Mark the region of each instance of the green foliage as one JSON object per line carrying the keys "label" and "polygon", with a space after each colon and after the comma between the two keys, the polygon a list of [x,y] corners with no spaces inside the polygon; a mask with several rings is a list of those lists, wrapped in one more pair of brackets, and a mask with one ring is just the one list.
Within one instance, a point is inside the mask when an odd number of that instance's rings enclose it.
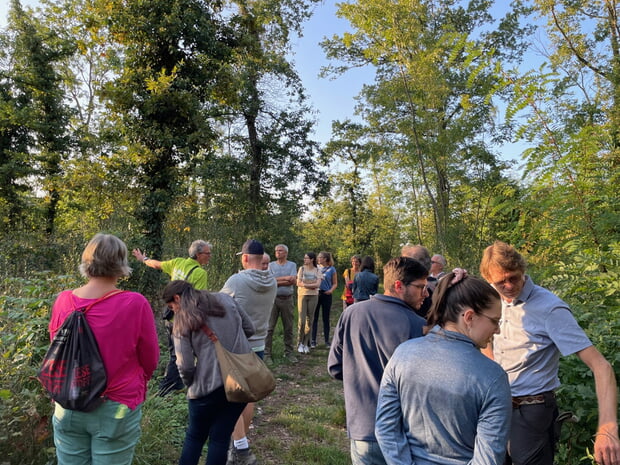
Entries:
{"label": "green foliage", "polygon": [[[325,40],[322,44],[328,56],[343,63],[327,70],[338,74],[356,66],[372,65],[376,70],[375,83],[363,87],[357,110],[366,123],[349,148],[361,160],[369,159],[362,154],[372,151],[372,162],[365,165],[381,183],[396,183],[405,215],[396,214],[403,227],[402,235],[408,241],[425,244],[458,261],[472,261],[481,244],[497,233],[487,227],[492,211],[488,206],[504,192],[502,171],[506,167],[492,150],[487,140],[499,141],[503,138],[495,124],[494,102],[506,88],[500,69],[521,53],[523,33],[528,29],[515,22],[521,11],[517,8],[496,22],[489,13],[490,2],[423,2],[360,0],[356,2],[340,4],[338,14],[351,22],[354,32]],[[486,32],[496,23],[501,27],[497,34]],[[341,134],[337,133],[331,144],[340,144]],[[469,250],[463,250],[462,242],[467,242]],[[498,41],[500,34],[506,41]]]}
{"label": "green foliage", "polygon": [[[620,286],[620,243],[611,243],[607,251],[572,250],[571,262],[567,263],[559,263],[552,275],[546,278],[544,283],[571,305],[573,313],[596,347],[611,364],[615,372],[616,378],[620,379]],[[578,419],[577,423],[568,423],[564,428],[557,463],[578,464],[588,449],[592,450],[593,436],[597,429],[597,401],[592,374],[585,364],[576,356],[561,359],[560,374],[562,386],[558,391],[558,401],[561,410],[572,411]],[[552,273],[549,268],[545,273]]]}
{"label": "green foliage", "polygon": [[0,284],[3,292],[0,298],[0,332],[2,339],[0,346],[0,387],[0,454],[11,463],[30,464],[34,465],[49,462],[54,455],[50,429],[51,404],[36,378],[36,373],[49,345],[47,326],[54,295],[61,290],[75,283],[72,277],[43,272],[33,274],[29,279],[5,278]]}
{"label": "green foliage", "polygon": [[[148,465],[174,463],[178,461],[188,420],[187,405],[186,397],[181,393],[160,397],[150,394],[142,407],[143,420],[141,424],[142,433],[136,448],[133,464]],[[152,380],[149,384],[149,392],[156,393],[158,380]]]}

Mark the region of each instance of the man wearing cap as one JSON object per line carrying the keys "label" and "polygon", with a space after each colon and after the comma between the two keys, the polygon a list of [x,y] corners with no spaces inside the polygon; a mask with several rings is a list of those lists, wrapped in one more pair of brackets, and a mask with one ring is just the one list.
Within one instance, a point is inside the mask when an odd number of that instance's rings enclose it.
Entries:
{"label": "man wearing cap", "polygon": [[288,247],[282,243],[275,246],[275,252],[276,260],[269,264],[269,268],[276,280],[278,285],[276,298],[271,313],[266,341],[266,346],[265,351],[266,361],[271,361],[272,343],[273,334],[279,317],[282,319],[284,344],[284,354],[287,360],[292,363],[298,361],[294,355],[293,339],[294,323],[294,286],[297,281],[297,267],[295,263],[287,260],[288,252]]}
{"label": "man wearing cap", "polygon": [[[265,347],[265,340],[268,329],[269,320],[277,289],[277,282],[269,270],[262,269],[262,264],[264,253],[264,247],[259,241],[252,239],[245,242],[240,253],[243,270],[231,276],[226,282],[221,291],[231,296],[250,317],[256,329],[256,333],[249,338],[250,345],[253,351],[263,359]],[[233,447],[229,454],[228,465],[253,465],[257,463],[256,457],[250,452],[247,435],[254,411],[254,403],[249,403],[238,420],[233,433]]]}

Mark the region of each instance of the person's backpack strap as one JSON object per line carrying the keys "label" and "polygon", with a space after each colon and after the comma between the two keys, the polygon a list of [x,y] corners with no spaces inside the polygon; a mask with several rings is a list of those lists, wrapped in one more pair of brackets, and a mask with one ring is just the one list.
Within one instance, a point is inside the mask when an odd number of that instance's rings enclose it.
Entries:
{"label": "person's backpack strap", "polygon": [[194,266],[190,271],[189,271],[184,280],[187,281],[188,281],[190,276],[195,269],[199,267],[199,265]]}
{"label": "person's backpack strap", "polygon": [[112,296],[125,292],[124,290],[114,289],[96,300],[85,307],[78,308],[75,304],[75,297],[73,293],[70,294],[72,302],[74,307],[73,310],[79,310],[85,313],[89,310],[96,304]]}

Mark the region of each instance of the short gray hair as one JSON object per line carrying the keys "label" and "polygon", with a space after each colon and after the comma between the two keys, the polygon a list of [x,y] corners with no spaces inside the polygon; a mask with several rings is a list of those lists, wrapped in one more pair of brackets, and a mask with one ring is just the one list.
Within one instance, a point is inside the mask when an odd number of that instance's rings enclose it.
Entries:
{"label": "short gray hair", "polygon": [[83,251],[79,270],[82,275],[87,278],[100,277],[112,277],[117,278],[130,275],[131,269],[128,264],[127,255],[128,254],[126,245],[121,239],[111,234],[97,233],[89,242]]}
{"label": "short gray hair", "polygon": [[274,250],[279,247],[283,248],[288,254],[289,250],[287,246],[288,245],[282,244],[277,244],[274,248]]}
{"label": "short gray hair", "polygon": [[212,246],[209,242],[202,240],[196,240],[191,243],[191,244],[188,250],[189,256],[191,258],[195,259],[199,253],[203,251],[207,246],[210,250]]}

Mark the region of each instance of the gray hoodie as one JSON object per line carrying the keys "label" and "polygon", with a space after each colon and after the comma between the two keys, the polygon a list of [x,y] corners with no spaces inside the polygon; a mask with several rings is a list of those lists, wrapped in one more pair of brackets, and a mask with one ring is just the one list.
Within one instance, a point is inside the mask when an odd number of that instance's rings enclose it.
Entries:
{"label": "gray hoodie", "polygon": [[239,272],[228,279],[222,288],[221,292],[232,296],[239,306],[247,313],[254,324],[256,330],[253,336],[249,337],[250,345],[254,351],[263,351],[265,347],[265,339],[267,334],[270,316],[277,290],[277,282],[269,270],[246,269]]}

